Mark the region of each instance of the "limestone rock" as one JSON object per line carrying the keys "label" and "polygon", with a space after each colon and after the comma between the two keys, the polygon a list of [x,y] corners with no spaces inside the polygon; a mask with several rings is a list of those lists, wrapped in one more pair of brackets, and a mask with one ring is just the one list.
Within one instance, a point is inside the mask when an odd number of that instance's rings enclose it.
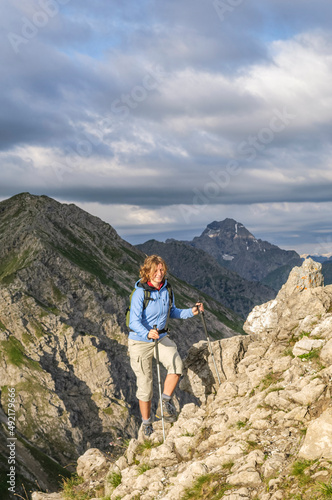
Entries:
{"label": "limestone rock", "polygon": [[312,330],[311,332],[311,336],[314,337],[329,339],[332,337],[332,315],[331,313],[327,313],[318,323]]}
{"label": "limestone rock", "polygon": [[228,476],[227,481],[228,484],[236,485],[240,485],[243,484],[249,487],[253,487],[258,486],[262,483],[259,473],[256,471],[246,470],[248,471],[244,471]]}
{"label": "limestone rock", "polygon": [[223,496],[224,500],[246,500],[250,498],[250,492],[248,488],[242,487],[243,488],[239,488],[234,492],[227,493]]}
{"label": "limestone rock", "polygon": [[291,393],[290,397],[296,402],[304,406],[310,405],[318,399],[322,395],[326,388],[326,385],[321,383],[321,379],[314,379],[299,392]]}
{"label": "limestone rock", "polygon": [[320,358],[322,362],[325,366],[327,366],[332,364],[332,339],[325,344],[320,353]]}
{"label": "limestone rock", "polygon": [[175,464],[178,460],[176,455],[174,451],[173,445],[164,443],[157,448],[152,449],[149,460],[149,463],[153,466],[159,466],[157,465],[165,466],[169,466]]}
{"label": "limestone rock", "polygon": [[332,459],[332,409],[330,408],[324,411],[320,417],[309,424],[304,442],[299,452],[299,457],[309,460],[314,460],[323,457],[330,460]]}
{"label": "limestone rock", "polygon": [[92,448],[87,450],[83,455],[78,458],[77,465],[77,474],[85,479],[93,477],[95,473],[100,473],[104,469],[109,469],[110,461],[106,457],[104,453],[97,449]]}
{"label": "limestone rock", "polygon": [[303,337],[302,339],[295,344],[292,351],[294,356],[299,356],[303,354],[306,354],[310,352],[314,349],[317,349],[322,348],[323,342],[323,340],[319,340],[318,338],[317,340],[306,338],[308,337]]}
{"label": "limestone rock", "polygon": [[275,338],[276,336],[280,340],[288,339],[292,335],[299,335],[304,331],[309,330],[309,334],[316,327],[317,321],[329,311],[332,303],[332,286],[323,287],[323,277],[321,271],[321,264],[313,261],[312,259],[306,259],[303,263],[301,267],[295,267],[291,272],[287,281],[283,286],[274,300],[256,307],[253,310],[248,316],[243,328],[247,333],[252,334],[260,335],[262,339]]}
{"label": "limestone rock", "polygon": [[279,300],[283,297],[285,297],[302,292],[303,291],[311,288],[320,287],[324,285],[324,280],[322,272],[322,266],[319,262],[314,262],[311,258],[307,258],[303,263],[301,267],[294,267],[290,273],[288,279],[286,283],[281,289],[278,295],[279,296]]}
{"label": "limestone rock", "polygon": [[[180,383],[180,388],[194,395],[204,403],[207,401],[208,395],[219,390],[214,364],[206,341],[202,341],[192,346],[184,363],[185,370],[183,378]],[[232,381],[236,379],[238,370],[238,366],[246,352],[247,347],[249,343],[249,338],[241,336],[235,336],[231,338],[211,342],[215,360],[221,381]],[[233,391],[235,386],[233,385]]]}
{"label": "limestone rock", "polygon": [[278,313],[277,309],[278,303],[276,299],[274,299],[262,305],[255,307],[248,316],[243,328],[249,334],[253,333],[256,334],[262,334],[266,332],[274,332],[278,325]]}

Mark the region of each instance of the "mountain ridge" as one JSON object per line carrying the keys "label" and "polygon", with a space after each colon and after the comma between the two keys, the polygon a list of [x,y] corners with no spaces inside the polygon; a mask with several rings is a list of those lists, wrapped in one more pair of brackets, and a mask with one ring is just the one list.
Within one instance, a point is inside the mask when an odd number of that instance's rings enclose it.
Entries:
{"label": "mountain ridge", "polygon": [[[75,206],[62,204],[48,197],[24,193],[0,202],[0,409],[5,410],[8,397],[8,387],[15,387],[19,397],[16,410],[17,434],[23,439],[18,446],[18,473],[30,489],[36,479],[44,489],[54,489],[55,472],[50,457],[62,467],[66,466],[89,447],[95,446],[112,454],[118,451],[108,443],[120,442],[134,435],[139,424],[139,412],[135,392],[135,377],[131,369],[127,352],[127,329],[125,325],[125,313],[129,295],[138,276],[139,268],[144,259],[144,254],[123,240],[110,225]],[[242,331],[242,319],[205,294],[206,314],[210,332],[217,337],[237,335]],[[171,335],[175,335],[179,350],[183,355],[193,343],[202,337],[202,326],[193,318],[184,323],[170,321]],[[177,305],[181,307],[190,307],[198,299],[198,290],[170,275]],[[5,498],[5,451],[0,446],[0,498]],[[24,464],[27,452],[39,458],[40,470],[28,471]],[[191,398],[178,391],[175,396],[178,405]],[[5,430],[0,428],[1,438],[7,439]],[[49,458],[47,472],[43,467]],[[48,474],[51,481],[45,483]],[[157,395],[156,380],[154,390]]]}

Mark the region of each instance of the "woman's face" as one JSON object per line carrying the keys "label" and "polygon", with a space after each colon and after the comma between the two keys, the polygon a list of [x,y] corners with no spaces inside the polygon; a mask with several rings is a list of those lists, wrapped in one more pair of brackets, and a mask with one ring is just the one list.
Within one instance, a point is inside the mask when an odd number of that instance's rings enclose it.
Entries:
{"label": "woman's face", "polygon": [[159,264],[151,273],[150,277],[150,281],[155,284],[159,284],[163,281],[164,275],[164,268],[162,264]]}

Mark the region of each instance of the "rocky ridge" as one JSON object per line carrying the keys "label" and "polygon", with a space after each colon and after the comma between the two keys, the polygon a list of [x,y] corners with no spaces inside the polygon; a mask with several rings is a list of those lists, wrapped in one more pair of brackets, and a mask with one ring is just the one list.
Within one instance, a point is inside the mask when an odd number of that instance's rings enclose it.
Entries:
{"label": "rocky ridge", "polygon": [[[254,309],[245,323],[246,336],[239,336],[213,342],[213,349],[222,380],[220,388],[216,382],[213,364],[206,343],[202,341],[192,347],[185,362],[186,372],[181,385],[200,400],[200,406],[191,403],[184,405],[176,423],[167,425],[167,440],[162,444],[161,424],[157,423],[150,441],[144,441],[141,435],[131,440],[125,453],[116,462],[111,462],[97,449],[88,450],[79,460],[77,471],[83,483],[70,491],[84,492],[88,498],[102,497],[113,500],[195,499],[255,500],[322,499],[331,497],[332,458],[332,286],[324,286],[320,264],[308,259],[301,266],[293,269],[288,280],[275,299]],[[52,498],[35,492],[32,500]],[[58,499],[65,498],[64,493],[60,493]],[[103,465],[97,466],[97,459]]]}
{"label": "rocky ridge", "polygon": [[[8,455],[6,426],[7,418],[8,388],[16,388],[17,471],[18,484],[24,483],[27,490],[36,489],[36,479],[42,489],[54,490],[58,488],[59,475],[68,476],[67,466],[92,446],[114,455],[119,448],[110,443],[119,444],[135,435],[138,427],[138,407],[135,395],[135,376],[130,367],[127,351],[127,329],[125,325],[125,311],[128,304],[128,297],[138,276],[139,267],[145,255],[123,240],[110,225],[73,205],[62,204],[45,196],[36,196],[23,193],[0,203],[0,498],[7,498],[6,472]],[[241,331],[242,322],[236,315],[205,295],[211,331],[218,337],[231,336]],[[185,322],[170,323],[171,328],[176,325],[177,343],[183,357],[192,344],[203,337],[200,323],[193,318]],[[177,306],[190,307],[198,298],[198,291],[171,275]],[[194,398],[178,391],[177,396],[182,405]]]}

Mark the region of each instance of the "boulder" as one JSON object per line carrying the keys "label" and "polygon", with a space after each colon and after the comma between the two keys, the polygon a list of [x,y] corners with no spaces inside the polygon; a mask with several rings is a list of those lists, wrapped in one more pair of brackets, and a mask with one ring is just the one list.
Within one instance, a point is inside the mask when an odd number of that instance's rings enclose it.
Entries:
{"label": "boulder", "polygon": [[154,467],[159,465],[162,466],[170,466],[175,464],[179,461],[174,451],[173,445],[164,443],[164,444],[152,449],[150,454],[149,463]]}
{"label": "boulder", "polygon": [[308,354],[310,352],[314,349],[318,349],[322,347],[323,345],[323,340],[317,339],[309,339],[308,337],[304,337],[294,345],[292,352],[294,356],[299,356],[304,354]]}
{"label": "boulder", "polygon": [[309,460],[315,460],[323,457],[330,460],[332,459],[332,408],[329,408],[323,412],[319,418],[311,422],[308,427],[304,442],[299,452],[299,457]]}
{"label": "boulder", "polygon": [[[217,380],[213,360],[206,341],[201,341],[190,348],[187,358],[184,361],[184,375],[180,383],[180,389],[188,392],[198,398],[202,403],[206,403],[208,396],[220,389]],[[238,366],[246,352],[250,339],[244,336],[234,336],[234,337],[211,342],[213,353],[221,381],[233,381],[237,379]]]}
{"label": "boulder", "polygon": [[313,380],[300,391],[299,392],[289,393],[292,400],[304,406],[311,405],[313,403],[322,395],[326,388],[326,384],[322,384],[322,381],[318,378]]}
{"label": "boulder", "polygon": [[308,289],[313,288],[320,287],[324,285],[324,278],[322,272],[322,264],[314,261],[310,258],[307,258],[303,263],[301,267],[294,267],[291,271],[288,278],[287,282],[283,286],[278,294],[278,298],[279,300],[301,292]]}
{"label": "boulder", "polygon": [[77,463],[77,474],[85,479],[92,478],[93,475],[105,469],[108,469],[110,464],[110,460],[99,450],[95,448],[91,448],[86,451],[83,455],[78,458]]}
{"label": "boulder", "polygon": [[248,470],[233,474],[227,477],[227,483],[233,485],[244,485],[248,487],[252,487],[259,486],[261,485],[262,481],[258,472],[256,471],[251,470]]}
{"label": "boulder", "polygon": [[278,338],[278,340],[285,340],[302,333],[304,329],[311,331],[317,323],[317,320],[327,313],[330,309],[332,302],[332,287],[323,287],[324,282],[321,270],[321,264],[316,262],[309,258],[304,261],[301,267],[297,267],[293,268],[286,283],[283,286],[275,299],[262,305],[256,306],[248,316],[243,328],[249,334],[260,335],[262,339]]}
{"label": "boulder", "polygon": [[332,364],[332,339],[325,344],[320,353],[320,358],[322,362],[325,366],[328,366]]}

